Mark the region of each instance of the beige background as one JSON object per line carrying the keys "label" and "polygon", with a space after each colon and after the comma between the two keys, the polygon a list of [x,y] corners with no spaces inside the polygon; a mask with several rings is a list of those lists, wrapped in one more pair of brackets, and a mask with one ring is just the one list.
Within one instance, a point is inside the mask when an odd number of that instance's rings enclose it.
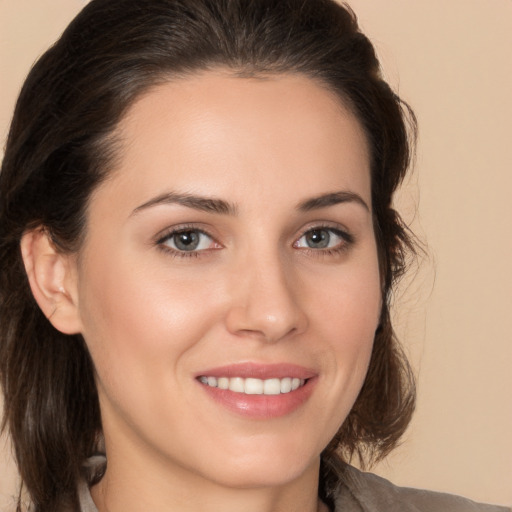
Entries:
{"label": "beige background", "polygon": [[[443,490],[490,502],[512,505],[512,326],[512,0],[351,0],[351,4],[358,15],[363,28],[376,45],[388,79],[415,108],[421,126],[416,172],[398,199],[406,217],[429,246],[429,253],[414,281],[397,297],[398,329],[419,376],[418,412],[401,448],[375,470],[399,484]],[[74,14],[85,4],[85,0],[0,0],[0,136],[3,144],[18,89],[33,61],[59,34]],[[5,442],[0,442],[0,508],[14,491],[15,475]]]}

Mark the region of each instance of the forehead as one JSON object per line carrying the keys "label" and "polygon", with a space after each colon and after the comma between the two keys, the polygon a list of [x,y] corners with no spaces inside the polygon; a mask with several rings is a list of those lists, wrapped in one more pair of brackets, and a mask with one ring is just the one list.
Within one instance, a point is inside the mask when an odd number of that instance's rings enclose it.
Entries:
{"label": "forehead", "polygon": [[260,194],[269,196],[276,190],[276,200],[284,201],[283,192],[296,202],[303,196],[332,190],[347,189],[360,194],[370,203],[369,155],[366,138],[359,122],[337,95],[315,81],[302,75],[274,75],[244,79],[222,71],[210,71],[161,84],[149,90],[134,103],[118,126],[117,134],[121,142],[121,152],[113,177],[119,186],[132,183],[135,202],[162,192],[162,188],[220,196],[244,194],[244,201],[250,190],[255,198]]}

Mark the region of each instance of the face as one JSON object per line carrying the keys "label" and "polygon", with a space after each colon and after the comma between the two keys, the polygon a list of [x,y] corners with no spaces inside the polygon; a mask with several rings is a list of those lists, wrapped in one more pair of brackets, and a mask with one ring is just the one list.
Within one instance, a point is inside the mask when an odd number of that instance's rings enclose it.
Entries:
{"label": "face", "polygon": [[137,101],[117,128],[123,145],[117,165],[110,177],[94,193],[89,204],[87,235],[76,267],[78,307],[83,334],[95,365],[109,461],[130,461],[231,486],[275,485],[293,480],[318,463],[319,455],[346,418],[362,385],[368,365],[381,306],[377,252],[372,224],[368,147],[359,123],[332,93],[304,76],[281,75],[262,78],[237,78],[219,70],[158,86]]}

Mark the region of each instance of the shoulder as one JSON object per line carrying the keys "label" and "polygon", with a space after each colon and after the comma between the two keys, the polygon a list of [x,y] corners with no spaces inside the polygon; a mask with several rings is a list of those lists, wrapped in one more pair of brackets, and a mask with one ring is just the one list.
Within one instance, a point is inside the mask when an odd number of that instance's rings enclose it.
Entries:
{"label": "shoulder", "polygon": [[455,512],[512,512],[510,508],[477,503],[468,499],[449,494],[410,488],[400,487],[394,485],[385,479],[373,474],[362,472],[348,465],[339,467],[340,481],[336,496],[336,512]]}

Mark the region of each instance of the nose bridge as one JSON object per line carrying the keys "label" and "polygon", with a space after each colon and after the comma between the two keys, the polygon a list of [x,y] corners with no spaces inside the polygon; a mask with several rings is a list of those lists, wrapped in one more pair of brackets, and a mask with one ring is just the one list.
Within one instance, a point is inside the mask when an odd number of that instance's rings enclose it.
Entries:
{"label": "nose bridge", "polygon": [[242,256],[237,264],[237,271],[233,273],[232,294],[233,299],[228,316],[228,330],[238,334],[248,334],[261,337],[268,341],[277,341],[291,333],[303,330],[306,324],[306,317],[298,300],[296,283],[293,277],[293,269],[279,249],[274,246],[267,245]]}

